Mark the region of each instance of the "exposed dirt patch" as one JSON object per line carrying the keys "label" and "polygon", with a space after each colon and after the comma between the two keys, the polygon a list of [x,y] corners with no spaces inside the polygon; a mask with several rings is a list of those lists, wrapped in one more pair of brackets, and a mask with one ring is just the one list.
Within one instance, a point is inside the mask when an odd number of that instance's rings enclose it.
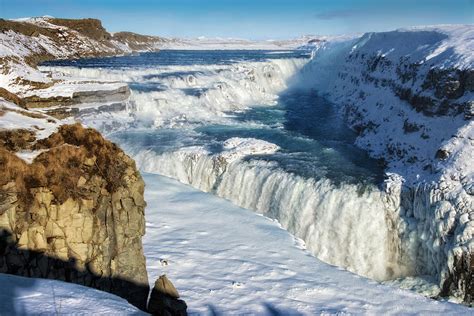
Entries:
{"label": "exposed dirt patch", "polygon": [[[9,182],[14,181],[22,199],[22,203],[26,204],[31,200],[30,192],[32,188],[49,187],[61,204],[69,197],[81,197],[81,190],[78,186],[78,181],[81,176],[88,178],[95,173],[105,179],[107,183],[106,188],[108,192],[113,192],[119,187],[124,185],[123,180],[126,169],[131,165],[135,167],[133,160],[127,157],[118,146],[104,139],[99,132],[93,129],[83,127],[79,123],[72,125],[64,125],[47,139],[41,140],[34,144],[34,134],[27,130],[3,131],[0,135],[0,179],[0,186],[4,185]],[[37,156],[32,163],[28,164],[16,156],[14,152],[21,149],[41,150],[47,150]]]}

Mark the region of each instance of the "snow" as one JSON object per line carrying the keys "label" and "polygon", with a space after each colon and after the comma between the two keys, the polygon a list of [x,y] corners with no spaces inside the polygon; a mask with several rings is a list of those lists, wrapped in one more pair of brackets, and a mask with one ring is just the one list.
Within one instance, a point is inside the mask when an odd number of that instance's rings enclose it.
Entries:
{"label": "snow", "polygon": [[[46,138],[57,130],[58,127],[62,124],[71,123],[72,119],[66,119],[61,122],[47,115],[33,111],[27,111],[1,98],[0,99],[0,110],[6,111],[0,118],[0,129],[27,129],[35,132],[37,139],[41,139]],[[41,115],[41,118],[37,118],[31,117],[21,113]]]}
{"label": "snow", "polygon": [[[369,57],[382,56],[392,63],[382,70],[376,69],[371,75],[380,81],[398,81],[396,66],[402,59],[407,66],[411,63],[419,65],[417,78],[404,83],[397,82],[402,88],[409,88],[415,92],[422,91],[421,87],[428,72],[433,68],[442,69],[450,68],[465,69],[474,69],[474,58],[472,54],[474,47],[474,25],[449,25],[443,26],[419,27],[380,33],[368,33],[359,38],[345,41],[330,41],[315,48],[313,60],[301,71],[301,79],[294,85],[314,88],[324,94],[336,104],[349,105],[355,104],[356,110],[361,117],[353,118],[349,116],[349,120],[365,123],[371,122],[376,125],[375,130],[364,134],[357,140],[357,144],[368,151],[375,157],[384,157],[389,163],[389,172],[399,173],[409,182],[417,182],[421,177],[430,180],[430,172],[426,170],[426,166],[431,164],[439,169],[457,169],[453,166],[439,165],[435,158],[435,153],[444,142],[449,142],[453,134],[460,138],[466,138],[470,131],[469,125],[462,116],[437,116],[429,117],[417,111],[396,96],[390,87],[384,87],[365,80],[363,74],[367,72]],[[388,147],[393,147],[410,153],[399,159],[386,155]],[[403,128],[405,122],[422,127],[417,131],[406,133]],[[474,93],[468,92],[455,102],[462,103],[474,99]],[[460,163],[468,168],[462,171],[467,174],[474,172],[473,167],[469,169],[465,163]],[[411,163],[406,161],[411,157],[416,157],[416,161]]]}
{"label": "snow", "polygon": [[76,315],[147,315],[130,304],[124,299],[106,292],[101,291],[75,284],[54,280],[50,280],[34,278],[29,278],[4,274],[0,274],[0,313],[4,315]]}
{"label": "snow", "polygon": [[234,38],[210,38],[202,36],[201,37],[188,39],[178,38],[165,39],[161,46],[162,49],[193,50],[270,50],[293,49],[299,48],[306,44],[311,37],[309,36],[305,36],[298,38],[286,40],[253,40]]}
{"label": "snow", "polygon": [[15,153],[17,156],[29,164],[31,164],[36,157],[45,151],[46,150],[36,150],[34,151],[20,151]]}
{"label": "snow", "polygon": [[146,212],[147,232],[144,238],[144,247],[150,283],[154,282],[161,274],[166,274],[174,284],[188,305],[190,313],[206,313],[272,315],[278,312],[286,315],[343,314],[382,314],[387,315],[474,314],[472,310],[466,307],[446,302],[430,300],[412,292],[380,284],[324,263],[311,256],[305,249],[304,242],[293,237],[276,222],[245,209],[240,208],[227,201],[202,192],[163,176],[144,174],[146,185],[145,196],[148,204]]}
{"label": "snow", "polygon": [[275,144],[265,141],[259,139],[251,138],[242,138],[234,137],[226,140],[223,144],[224,151],[218,155],[229,163],[246,156],[251,155],[272,154],[279,150],[279,146]]}

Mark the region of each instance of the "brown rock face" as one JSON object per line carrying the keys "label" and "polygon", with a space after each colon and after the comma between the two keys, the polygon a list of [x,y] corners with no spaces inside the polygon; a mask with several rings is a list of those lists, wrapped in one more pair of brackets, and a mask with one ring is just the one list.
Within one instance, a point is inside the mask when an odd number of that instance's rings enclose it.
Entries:
{"label": "brown rock face", "polygon": [[113,37],[106,30],[102,25],[101,21],[97,19],[90,18],[80,19],[70,19],[54,18],[50,18],[49,22],[56,25],[63,26],[67,27],[76,31],[83,35],[98,41],[108,41]]}
{"label": "brown rock face", "polygon": [[144,215],[145,202],[143,197],[144,183],[132,160],[115,145],[107,141],[95,130],[83,128],[80,124],[63,126],[49,138],[28,146],[43,151],[30,165],[20,159],[9,149],[0,146],[0,252],[0,272],[25,276],[58,279],[93,287],[119,295],[141,309],[145,309],[149,290],[146,268],[141,239],[145,232]]}
{"label": "brown rock face", "polygon": [[3,88],[0,87],[0,97],[4,98],[4,99],[13,103],[21,107],[25,107],[25,102],[20,98],[16,95]]}

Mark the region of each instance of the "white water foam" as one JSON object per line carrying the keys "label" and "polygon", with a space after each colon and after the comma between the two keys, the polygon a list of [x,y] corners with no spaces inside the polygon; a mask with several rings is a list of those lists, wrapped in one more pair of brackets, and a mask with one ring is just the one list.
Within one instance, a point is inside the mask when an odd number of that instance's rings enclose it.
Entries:
{"label": "white water foam", "polygon": [[210,122],[231,123],[226,112],[245,109],[252,105],[271,105],[276,103],[277,94],[287,88],[288,82],[293,75],[306,64],[308,59],[280,59],[263,62],[253,62],[225,65],[162,66],[154,68],[138,69],[113,69],[62,67],[41,67],[42,71],[60,72],[73,77],[91,78],[132,83],[136,82],[149,86],[150,91],[132,91],[131,101],[136,105],[133,111],[138,120],[154,127],[178,127],[195,123]]}
{"label": "white water foam", "polygon": [[278,220],[285,229],[306,242],[306,247],[316,256],[325,262],[345,268],[358,274],[378,280],[386,280],[407,274],[408,267],[400,263],[397,248],[396,232],[392,231],[382,193],[374,186],[362,191],[359,186],[347,184],[336,186],[326,179],[306,179],[286,172],[276,167],[273,163],[258,161],[226,160],[226,152],[212,155],[201,147],[191,147],[159,155],[152,152],[129,147],[125,143],[125,148],[135,159],[139,168],[144,171],[168,176],[207,192],[212,192],[242,207],[254,210],[268,217]]}

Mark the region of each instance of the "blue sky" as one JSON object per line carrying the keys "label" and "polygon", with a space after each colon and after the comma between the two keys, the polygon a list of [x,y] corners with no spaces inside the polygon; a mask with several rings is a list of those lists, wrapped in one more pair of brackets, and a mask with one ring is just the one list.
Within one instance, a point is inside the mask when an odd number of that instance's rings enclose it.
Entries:
{"label": "blue sky", "polygon": [[270,38],[291,38],[306,34],[338,34],[360,32],[389,30],[401,27],[419,25],[457,23],[474,23],[474,0],[347,0],[153,0],[135,0],[131,1],[117,0],[0,0],[0,18],[13,18],[48,15],[59,17],[73,18],[94,17],[102,20],[105,27],[111,32],[125,30],[154,35],[185,37],[209,36],[236,37],[257,39]]}

